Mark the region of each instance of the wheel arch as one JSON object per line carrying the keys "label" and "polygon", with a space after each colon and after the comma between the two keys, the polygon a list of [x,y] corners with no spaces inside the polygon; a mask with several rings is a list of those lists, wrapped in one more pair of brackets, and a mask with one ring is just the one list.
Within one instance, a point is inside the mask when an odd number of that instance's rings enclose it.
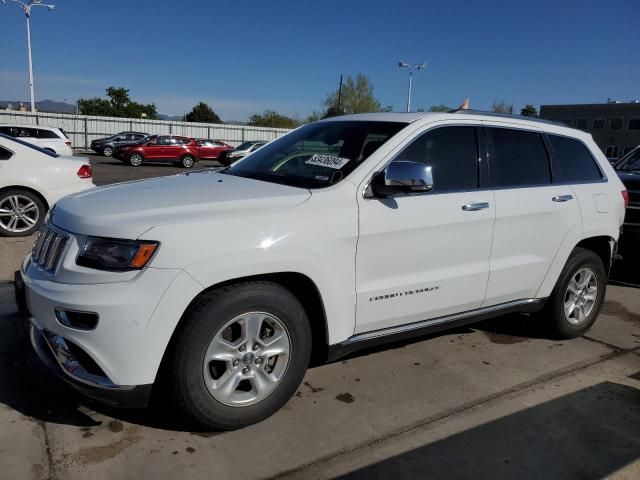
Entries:
{"label": "wheel arch", "polygon": [[575,247],[590,250],[597,254],[601,259],[605,267],[607,274],[609,274],[617,248],[617,241],[612,237],[605,235],[595,236],[582,239]]}
{"label": "wheel arch", "polygon": [[38,197],[43,203],[47,212],[50,208],[49,203],[45,197],[37,190],[33,188],[27,186],[19,185],[9,185],[11,186],[0,187],[0,195],[8,190],[15,190],[15,189],[28,191]]}
{"label": "wheel arch", "polygon": [[162,359],[160,371],[162,371],[165,360],[183,323],[186,314],[201,296],[213,290],[239,283],[255,281],[271,282],[280,285],[288,290],[300,301],[309,319],[312,335],[312,342],[311,365],[317,365],[322,363],[327,359],[328,349],[328,327],[324,304],[320,291],[314,281],[306,275],[298,272],[275,272],[234,278],[216,283],[200,291],[189,303],[182,314],[174,329]]}

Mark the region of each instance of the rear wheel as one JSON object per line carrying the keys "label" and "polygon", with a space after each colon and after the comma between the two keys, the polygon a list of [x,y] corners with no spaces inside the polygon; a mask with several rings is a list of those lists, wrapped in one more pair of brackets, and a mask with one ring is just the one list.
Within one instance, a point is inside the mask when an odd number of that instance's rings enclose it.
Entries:
{"label": "rear wheel", "polygon": [[195,160],[193,156],[191,155],[184,155],[181,160],[181,165],[185,168],[190,168],[194,166]]}
{"label": "rear wheel", "polygon": [[138,153],[133,153],[129,158],[129,164],[134,167],[138,167],[142,165],[143,161],[144,160],[142,155]]}
{"label": "rear wheel", "polygon": [[179,332],[172,345],[170,356],[168,385],[182,410],[201,425],[218,430],[232,430],[261,421],[274,413],[288,401],[300,384],[308,365],[311,348],[311,332],[305,310],[293,294],[281,286],[270,282],[248,282],[217,289],[202,295],[186,314]]}
{"label": "rear wheel", "polygon": [[30,191],[19,189],[10,189],[0,193],[0,234],[4,236],[27,236],[33,234],[39,226],[46,213],[46,208],[41,199],[36,195]]}
{"label": "rear wheel", "polygon": [[108,146],[103,149],[103,152],[102,152],[105,157],[111,157],[113,153],[113,148],[109,146]]}
{"label": "rear wheel", "polygon": [[546,305],[544,313],[554,334],[562,338],[573,338],[582,335],[592,326],[600,312],[605,297],[607,276],[605,267],[600,257],[592,251],[580,248],[576,248],[569,259]]}

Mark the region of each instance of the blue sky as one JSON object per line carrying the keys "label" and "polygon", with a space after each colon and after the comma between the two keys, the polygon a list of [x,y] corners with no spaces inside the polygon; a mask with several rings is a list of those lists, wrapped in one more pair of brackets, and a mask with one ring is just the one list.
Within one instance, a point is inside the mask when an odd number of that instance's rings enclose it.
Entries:
{"label": "blue sky", "polygon": [[[366,73],[372,81],[381,103],[401,112],[406,102],[407,72],[398,70],[398,60],[416,63],[426,61],[429,67],[415,76],[413,103],[415,108],[444,103],[454,107],[470,96],[472,108],[488,109],[494,100],[512,102],[516,105],[554,103],[605,102],[608,97],[627,100],[640,97],[640,62],[637,52],[640,42],[640,0],[575,0],[496,1],[395,0],[391,1],[299,0],[132,1],[56,0],[54,12],[35,7],[31,22],[37,99],[67,100],[71,104],[79,97],[101,96],[108,85],[126,86],[136,100],[155,103],[161,113],[182,114],[200,100],[210,103],[224,120],[245,120],[251,113],[269,108],[302,117],[319,108],[323,99],[337,84],[340,74]],[[25,21],[16,4],[0,4],[0,99],[28,99]]]}

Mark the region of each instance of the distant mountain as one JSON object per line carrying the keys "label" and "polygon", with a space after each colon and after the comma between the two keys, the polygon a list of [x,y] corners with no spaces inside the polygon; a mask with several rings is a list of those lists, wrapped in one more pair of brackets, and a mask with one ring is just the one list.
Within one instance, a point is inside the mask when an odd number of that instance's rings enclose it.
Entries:
{"label": "distant mountain", "polygon": [[[36,107],[38,111],[52,113],[75,113],[76,109],[75,105],[62,102],[58,102],[51,100],[36,101]],[[13,110],[17,110],[21,101],[8,101],[0,100],[0,108],[4,109],[11,103]],[[22,101],[22,102],[28,111],[30,108],[30,102],[26,101]]]}
{"label": "distant mountain", "polygon": [[157,116],[159,120],[181,121],[183,120],[183,116],[181,115],[176,115],[172,116],[164,114],[158,114]]}

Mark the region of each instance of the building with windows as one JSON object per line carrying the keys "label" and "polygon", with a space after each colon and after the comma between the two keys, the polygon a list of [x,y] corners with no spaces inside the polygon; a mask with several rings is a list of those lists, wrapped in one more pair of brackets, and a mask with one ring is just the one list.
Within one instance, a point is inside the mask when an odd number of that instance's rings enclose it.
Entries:
{"label": "building with windows", "polygon": [[623,102],[611,100],[606,104],[541,105],[539,117],[563,123],[571,127],[591,133],[595,141],[609,159],[615,159],[619,158],[640,144],[640,101]]}

